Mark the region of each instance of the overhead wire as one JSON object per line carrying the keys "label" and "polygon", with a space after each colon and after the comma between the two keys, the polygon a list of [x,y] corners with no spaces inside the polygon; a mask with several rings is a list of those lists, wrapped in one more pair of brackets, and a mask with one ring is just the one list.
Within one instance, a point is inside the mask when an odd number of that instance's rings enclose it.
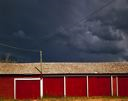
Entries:
{"label": "overhead wire", "polygon": [[[63,29],[66,30],[70,30],[70,29],[83,21],[84,21],[85,24],[88,20],[90,20],[92,16],[98,13],[102,10],[107,7],[115,1],[116,0],[110,0],[110,2],[105,3],[103,6],[95,10],[86,16],[82,18],[77,22],[73,24],[72,25],[65,28]],[[41,51],[37,50],[29,49],[21,48],[9,45],[4,43],[0,43],[0,46],[11,48],[17,50],[21,51],[34,52],[38,53]],[[56,33],[56,32],[55,31],[55,33]]]}
{"label": "overhead wire", "polygon": [[[82,17],[78,22],[76,22],[65,28],[63,26],[63,30],[66,31],[70,30],[71,28],[77,25],[83,21],[85,22],[83,23],[87,23],[92,17],[93,16],[96,14],[97,14],[101,11],[107,7],[115,1],[117,0],[108,0],[110,1],[106,0],[105,0],[103,1],[109,1],[107,3],[105,2],[106,3],[102,6],[93,11],[86,16]],[[51,37],[53,36],[53,34],[57,33],[59,28],[57,29],[56,30],[54,33],[51,33],[51,36],[48,37]],[[42,39],[41,37],[40,39]]]}
{"label": "overhead wire", "polygon": [[[0,59],[0,63],[3,58],[3,62],[5,62],[7,57],[8,56],[10,57],[7,59],[10,59],[21,62],[26,62],[30,61],[30,58],[26,58],[25,56],[17,55],[16,56],[17,52],[14,56],[14,53],[9,52],[5,51],[7,52],[0,52],[0,57],[1,55]],[[13,60],[12,62],[14,62]],[[9,54],[10,55],[8,55],[8,54]],[[11,61],[10,60],[10,62],[11,62]]]}
{"label": "overhead wire", "polygon": [[40,51],[39,50],[35,50],[22,48],[17,47],[9,45],[4,43],[0,43],[0,46],[6,47],[17,50],[22,51],[30,52],[39,53]]}
{"label": "overhead wire", "polygon": [[82,18],[77,22],[73,24],[72,25],[67,27],[67,28],[64,29],[67,30],[68,30],[74,26],[75,26],[80,23],[84,21],[84,23],[88,22],[95,14],[97,14],[104,9],[114,2],[116,0],[110,0],[110,1],[106,3],[102,6],[93,11],[89,14],[86,16]]}

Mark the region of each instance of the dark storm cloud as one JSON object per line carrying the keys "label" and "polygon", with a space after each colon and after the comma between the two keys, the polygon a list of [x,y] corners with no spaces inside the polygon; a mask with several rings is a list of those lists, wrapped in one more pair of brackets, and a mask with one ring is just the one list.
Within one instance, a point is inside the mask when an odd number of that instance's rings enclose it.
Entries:
{"label": "dark storm cloud", "polygon": [[107,25],[111,25],[117,28],[118,29],[122,29],[123,31],[127,30],[128,26],[128,22],[127,17],[128,19],[128,12],[127,14],[128,10],[128,1],[126,0],[120,1],[122,0],[116,0],[116,2],[112,5],[113,6],[109,8],[112,8],[107,11],[109,12],[99,15],[98,17],[103,23]]}
{"label": "dark storm cloud", "polygon": [[[113,4],[110,5],[106,8],[97,14],[93,16],[91,16],[89,21],[85,23],[84,20],[81,22],[79,22],[82,18],[86,16],[91,12],[105,4],[109,0],[50,0],[12,0],[14,1],[6,0],[1,0],[0,3],[0,42],[9,43],[7,44],[23,48],[30,48],[39,50],[43,49],[45,57],[49,61],[123,61],[128,59],[128,40],[127,42],[128,36],[128,19],[127,21],[128,13],[128,0],[115,0]],[[28,53],[22,53],[21,56],[24,56]],[[78,23],[75,26],[74,23]],[[33,57],[29,56],[29,57],[34,59]],[[4,51],[1,47],[0,49]]]}
{"label": "dark storm cloud", "polygon": [[[110,11],[113,11],[109,8],[110,9],[106,12],[109,14],[112,14],[111,17],[111,18],[114,17],[112,21],[111,19],[109,19],[106,17],[102,16],[100,20],[99,18],[97,21],[97,17],[90,21],[88,21],[85,25],[84,21],[82,24],[79,24],[73,28],[69,31],[65,32],[66,31],[61,32],[66,36],[64,37],[68,37],[69,40],[65,40],[68,47],[69,44],[70,48],[72,47],[73,52],[74,50],[78,52],[79,54],[81,51],[85,54],[83,54],[87,60],[85,53],[91,54],[95,54],[94,56],[98,57],[97,58],[97,60],[113,60],[114,59],[118,61],[127,59],[124,57],[126,56],[127,58],[128,47],[127,40],[128,38],[126,34],[127,34],[125,30],[120,27],[120,28],[116,26],[114,22],[111,22],[114,21],[114,18],[117,20],[116,22],[121,20],[120,17],[117,17],[116,19],[115,15],[113,16],[112,12]],[[124,12],[126,9],[124,5],[123,7],[119,7],[115,8],[116,12],[114,12],[117,16],[118,14],[117,10],[118,11],[120,11],[120,9],[123,9]],[[104,55],[103,56],[102,58],[98,56],[100,54]],[[107,24],[104,22],[108,19],[109,20]],[[126,19],[127,18],[122,19],[127,22]],[[118,26],[122,24],[117,24]],[[106,58],[104,58],[108,56],[108,59]],[[119,15],[122,16],[123,16],[123,14]],[[125,24],[124,26],[127,28]],[[124,24],[124,22],[121,23]],[[70,35],[67,34],[70,33]],[[112,57],[109,56],[112,55]],[[107,15],[106,13],[105,15]],[[62,37],[61,39],[63,39]],[[126,15],[126,12],[125,13]]]}
{"label": "dark storm cloud", "polygon": [[[102,28],[101,26],[98,33],[95,29],[99,26],[96,26],[91,28],[88,27],[90,26],[81,25],[80,27],[76,27],[71,31],[66,33],[70,33],[70,35],[68,35],[69,39],[70,40],[66,40],[68,45],[69,43],[71,47],[72,46],[73,46],[77,48],[78,48],[78,50],[84,51],[88,53],[98,53],[103,54],[101,53],[112,54],[117,54],[123,52],[125,48],[120,47],[121,42],[122,42],[126,39],[122,39],[125,38],[125,37],[121,31],[121,35],[119,32],[118,34],[118,31],[114,33],[114,30],[113,32],[109,32],[109,31],[108,27],[103,33]],[[104,33],[108,35],[107,38],[103,37],[102,38],[102,34],[104,34]],[[92,22],[90,23],[94,23],[96,22]],[[96,24],[91,24],[94,25]],[[90,32],[89,30],[90,29]]]}

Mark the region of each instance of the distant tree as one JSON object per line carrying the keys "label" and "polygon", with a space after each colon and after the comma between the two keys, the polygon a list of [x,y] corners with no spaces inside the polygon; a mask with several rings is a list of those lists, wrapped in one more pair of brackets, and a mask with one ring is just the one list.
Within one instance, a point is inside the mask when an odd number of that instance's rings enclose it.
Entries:
{"label": "distant tree", "polygon": [[16,57],[9,54],[2,54],[0,57],[0,62],[4,62],[11,63],[19,61],[18,60]]}

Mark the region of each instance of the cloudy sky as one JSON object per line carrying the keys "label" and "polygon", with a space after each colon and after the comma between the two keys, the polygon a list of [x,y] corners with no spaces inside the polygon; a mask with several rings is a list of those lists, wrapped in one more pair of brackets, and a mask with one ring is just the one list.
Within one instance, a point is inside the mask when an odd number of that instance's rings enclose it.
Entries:
{"label": "cloudy sky", "polygon": [[[20,48],[39,50],[42,49],[43,51],[43,57],[47,61],[59,61],[70,62],[75,61],[79,62],[112,61],[128,61],[128,0],[0,0],[0,43],[6,44]],[[25,52],[0,46],[0,55],[5,54],[9,54],[18,58],[24,58],[24,60],[37,61],[39,60],[39,53]],[[110,2],[111,3],[105,7],[104,6]],[[92,13],[96,11],[98,13]]]}

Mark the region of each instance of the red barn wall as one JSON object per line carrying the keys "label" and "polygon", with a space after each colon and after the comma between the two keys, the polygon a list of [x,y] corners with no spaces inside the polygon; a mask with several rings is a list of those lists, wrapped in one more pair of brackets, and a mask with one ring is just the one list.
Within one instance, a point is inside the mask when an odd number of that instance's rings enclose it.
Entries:
{"label": "red barn wall", "polygon": [[14,96],[14,78],[12,77],[0,77],[0,97],[3,98],[13,98]]}
{"label": "red barn wall", "polygon": [[89,96],[110,96],[111,94],[111,86],[110,77],[104,77],[96,76],[98,77],[94,76],[96,77],[89,77],[88,81],[89,85],[88,83],[89,87]]}
{"label": "red barn wall", "polygon": [[116,78],[118,77],[114,76],[113,79],[113,86],[112,84],[113,88],[113,96],[117,96],[117,79]]}
{"label": "red barn wall", "polygon": [[87,94],[87,84],[86,77],[66,77],[66,96],[86,96]]}
{"label": "red barn wall", "polygon": [[[88,78],[88,92],[89,96],[111,96],[111,77],[109,76],[96,76],[98,75],[92,76],[90,75]],[[66,77],[66,96],[87,96],[87,80],[86,75],[84,78],[81,74],[81,76],[70,76]],[[64,96],[64,77],[59,77],[59,74],[58,77],[43,77],[43,95],[46,96]],[[27,98],[25,97],[33,98],[33,96],[35,96],[35,98],[39,98],[40,96],[40,91],[39,93],[40,85],[39,87],[40,83],[39,82],[33,83],[30,81],[26,82],[22,81],[17,81],[17,95],[18,93],[17,97],[20,98]],[[0,76],[0,97],[5,98],[14,98],[14,78],[38,78],[41,76],[35,76],[31,75],[33,76]],[[116,76],[113,76],[113,86],[112,84],[113,90],[113,95],[116,96],[117,96],[117,90],[119,96],[128,96],[128,76],[118,76],[118,84],[116,84],[117,82]],[[31,92],[33,92],[32,89],[35,91],[36,91],[36,95],[32,95],[31,94],[26,96],[26,94],[24,93],[22,93],[22,86],[25,89],[27,94],[29,93],[29,88]],[[32,85],[32,87],[30,86],[30,89],[28,85],[31,85]],[[33,85],[35,85],[36,88],[33,87]],[[117,89],[118,87],[118,91]]]}
{"label": "red barn wall", "polygon": [[121,96],[128,96],[128,75],[127,77],[125,76],[121,77],[118,77],[118,95]]}
{"label": "red barn wall", "polygon": [[64,96],[64,78],[58,77],[57,78],[53,77],[46,77],[48,78],[43,78],[43,92],[44,96]]}

